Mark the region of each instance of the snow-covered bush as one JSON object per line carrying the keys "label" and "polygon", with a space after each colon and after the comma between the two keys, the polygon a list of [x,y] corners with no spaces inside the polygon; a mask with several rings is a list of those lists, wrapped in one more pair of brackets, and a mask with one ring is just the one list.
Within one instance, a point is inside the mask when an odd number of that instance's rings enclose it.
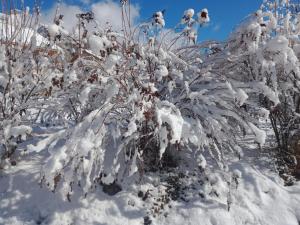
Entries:
{"label": "snow-covered bush", "polygon": [[185,11],[181,21],[181,24],[185,25],[184,26],[183,31],[184,29],[183,34],[187,37],[190,42],[191,40],[194,44],[197,42],[197,38],[198,34],[197,33],[198,27],[199,25],[202,26],[210,21],[208,11],[206,8],[197,13],[197,19],[195,19],[193,18],[195,13],[194,9],[189,9]]}
{"label": "snow-covered bush", "polygon": [[[22,11],[12,11],[0,15],[3,17],[13,18],[10,20],[1,20],[3,29],[1,30],[0,63],[0,141],[0,154],[1,160],[0,167],[4,167],[8,163],[15,164],[15,153],[20,143],[29,140],[35,127],[40,126],[40,123],[47,126],[60,125],[64,125],[73,114],[72,108],[56,100],[61,97],[59,94],[65,95],[66,90],[62,84],[64,79],[65,62],[65,57],[71,57],[71,50],[65,51],[56,45],[52,35],[54,28],[50,26],[46,29],[41,29],[39,22],[40,11],[38,7],[31,11],[27,8]],[[63,32],[58,22],[58,31]],[[71,99],[69,103],[71,106]]]}
{"label": "snow-covered bush", "polygon": [[11,159],[19,143],[25,140],[32,133],[32,126],[31,122],[34,121],[40,108],[42,108],[39,104],[39,99],[43,99],[43,92],[45,89],[45,80],[52,75],[53,70],[49,75],[49,58],[44,56],[38,51],[37,44],[41,45],[43,38],[37,34],[36,30],[37,22],[26,26],[31,21],[38,20],[39,10],[35,8],[34,13],[31,13],[27,7],[23,12],[13,13],[8,20],[3,20],[6,14],[1,14],[1,24],[3,28],[0,36],[1,40],[0,53],[0,140],[0,167],[3,167],[10,159],[12,164],[15,164],[15,161]]}
{"label": "snow-covered bush", "polygon": [[253,134],[254,140],[260,148],[265,144],[266,134],[259,126],[261,121],[270,118],[280,147],[287,146],[290,135],[298,121],[299,96],[298,88],[299,66],[296,40],[294,36],[287,34],[287,30],[296,34],[296,29],[286,29],[296,24],[296,17],[291,15],[288,21],[276,13],[266,1],[261,9],[239,26],[225,44],[210,41],[197,44],[197,29],[210,21],[208,10],[204,9],[195,15],[195,9],[187,9],[175,30],[165,29],[164,11],[155,12],[149,21],[135,26],[126,21],[129,11],[127,1],[123,1],[121,5],[123,12],[123,28],[121,32],[110,27],[99,27],[92,12],[83,13],[76,16],[78,23],[70,33],[63,26],[63,17],[58,11],[53,24],[29,26],[31,36],[21,49],[20,45],[3,44],[1,48],[0,94],[1,113],[0,122],[1,150],[4,160],[12,155],[19,143],[34,135],[34,127],[47,127],[48,134],[23,144],[28,152],[48,151],[49,155],[42,170],[42,182],[47,184],[51,190],[61,190],[69,198],[75,186],[80,186],[86,194],[99,183],[105,186],[118,185],[131,179],[142,179],[146,173],[184,165],[184,161],[205,172],[208,157],[223,170],[227,170],[226,157],[230,156],[243,157],[240,141],[245,134]]}
{"label": "snow-covered bush", "polygon": [[[135,27],[131,33],[127,24],[123,32],[114,31],[110,28],[91,32],[85,27],[90,21],[82,16],[74,34],[66,32],[60,22],[55,24],[57,28],[53,39],[52,25],[48,26],[49,49],[55,48],[60,56],[59,61],[49,61],[55,65],[49,73],[51,84],[45,90],[47,97],[42,100],[44,107],[40,111],[35,121],[49,125],[59,125],[60,129],[38,143],[27,147],[30,152],[46,150],[51,154],[43,167],[42,180],[52,190],[62,189],[66,196],[70,196],[75,186],[79,185],[86,194],[98,184],[109,185],[125,181],[127,177],[136,176],[142,178],[145,172],[166,168],[173,159],[177,166],[180,158],[188,160],[203,170],[206,163],[204,156],[211,157],[222,169],[226,170],[225,154],[232,154],[240,158],[242,154],[238,139],[244,134],[253,133],[258,143],[263,146],[266,134],[256,126],[249,113],[242,108],[249,96],[241,87],[237,87],[222,74],[216,73],[209,62],[210,58],[206,53],[218,48],[217,44],[206,43],[198,45],[175,45],[186,33],[186,28],[170,42],[160,37],[164,23],[162,11],[154,14],[153,19],[149,24]],[[148,37],[151,41],[139,42],[139,36],[132,35],[136,29],[155,29],[158,33]],[[193,10],[189,9],[184,14],[183,24],[188,28],[194,23]],[[198,21],[201,25],[209,21],[207,9],[200,11]]]}
{"label": "snow-covered bush", "polygon": [[277,143],[279,152],[278,158],[281,166],[294,165],[293,151],[290,147],[291,140],[299,128],[299,83],[300,79],[298,47],[299,35],[297,10],[296,5],[291,1],[265,1],[260,10],[250,16],[233,32],[224,49],[218,56],[222,55],[224,60],[219,60],[215,67],[216,70],[220,70],[227,74],[228,78],[241,82],[240,84],[250,92],[251,106],[256,105],[262,108],[269,116]]}

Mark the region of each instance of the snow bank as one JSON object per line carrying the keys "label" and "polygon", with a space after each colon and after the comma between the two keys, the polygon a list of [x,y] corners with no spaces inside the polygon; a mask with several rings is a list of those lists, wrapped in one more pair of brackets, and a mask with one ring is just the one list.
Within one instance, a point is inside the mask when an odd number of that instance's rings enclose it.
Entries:
{"label": "snow bank", "polygon": [[192,201],[185,206],[181,203],[174,204],[169,212],[169,216],[166,218],[162,217],[157,220],[155,224],[182,224],[195,225],[199,224],[204,225],[285,225],[298,225],[300,220],[300,194],[300,182],[296,186],[288,187],[283,187],[282,181],[272,173],[272,176],[262,173],[249,164],[238,164],[233,165],[239,168],[242,178],[237,188],[234,192],[232,198],[233,202],[230,211],[227,210],[226,202],[196,202]]}
{"label": "snow bank", "polygon": [[[68,202],[66,196],[62,196],[58,193],[53,194],[35,183],[39,177],[39,170],[42,156],[37,156],[32,159],[22,162],[7,173],[0,174],[0,224],[11,225],[30,225],[41,224],[54,225],[58,224],[63,225],[71,224],[78,225],[90,225],[94,224],[109,225],[121,225],[125,224],[136,225],[144,224],[144,218],[147,214],[147,207],[151,207],[151,202],[137,197],[137,187],[129,188],[112,197],[105,194],[99,190],[84,197],[73,196],[72,201]],[[230,168],[238,179],[238,186],[232,190],[232,204],[229,212],[225,199],[212,198],[208,199],[194,198],[188,202],[171,202],[164,212],[154,218],[150,217],[153,225],[180,225],[184,224],[191,225],[280,225],[298,225],[300,218],[300,183],[290,187],[284,187],[281,179],[271,171],[259,169],[250,163],[240,161],[231,163]],[[217,184],[219,189],[224,188],[216,177],[211,180]],[[141,188],[146,190],[156,187],[143,184]],[[197,190],[190,194],[197,194]],[[155,192],[163,191],[159,189]]]}

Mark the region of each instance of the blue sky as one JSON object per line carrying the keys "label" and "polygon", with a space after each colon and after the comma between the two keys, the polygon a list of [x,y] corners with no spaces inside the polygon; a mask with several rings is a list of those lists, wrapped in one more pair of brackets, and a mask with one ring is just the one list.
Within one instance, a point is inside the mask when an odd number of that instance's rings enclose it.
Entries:
{"label": "blue sky", "polygon": [[[259,7],[262,1],[263,0],[131,0],[132,3],[138,5],[140,9],[140,19],[144,20],[150,17],[155,12],[159,10],[166,9],[166,13],[165,18],[166,22],[166,26],[170,28],[176,26],[182,16],[184,10],[190,8],[194,8],[196,12],[206,7],[209,10],[211,21],[209,25],[199,31],[199,40],[214,39],[221,40],[225,39],[235,26],[251,13],[255,12]],[[78,5],[83,8],[88,9],[90,5],[102,1],[90,0],[84,0],[91,2],[88,4],[83,4],[83,0],[64,0],[65,3],[74,5]],[[56,4],[56,1],[46,0],[42,0],[42,9],[46,10]],[[31,4],[29,0],[27,3]],[[120,0],[114,0],[118,2]]]}
{"label": "blue sky", "polygon": [[179,22],[184,10],[191,8],[195,9],[195,11],[199,11],[204,8],[207,8],[209,12],[211,21],[208,27],[199,30],[199,40],[214,39],[222,40],[225,39],[235,26],[248,15],[256,11],[260,6],[263,0],[136,0],[134,1],[140,5],[142,17],[146,16],[151,15],[151,12],[156,11],[162,9],[167,9],[165,17],[166,21],[166,26],[170,27],[174,27]]}

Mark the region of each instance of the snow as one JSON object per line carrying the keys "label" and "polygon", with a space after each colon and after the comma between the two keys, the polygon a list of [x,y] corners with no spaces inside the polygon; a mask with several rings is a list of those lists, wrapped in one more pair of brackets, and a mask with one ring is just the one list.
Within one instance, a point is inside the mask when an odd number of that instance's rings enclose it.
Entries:
{"label": "snow", "polygon": [[27,147],[27,151],[31,153],[33,152],[37,152],[37,153],[42,151],[50,145],[58,137],[63,134],[64,130],[60,130],[59,132],[49,135],[47,135],[44,139],[39,141],[37,144],[38,145],[29,144]]}
{"label": "snow", "polygon": [[[128,187],[114,196],[108,196],[98,189],[84,197],[79,195],[72,196],[70,203],[66,197],[57,192],[53,194],[38,185],[39,171],[43,159],[42,155],[31,155],[9,171],[0,173],[0,224],[11,225],[24,225],[43,224],[51,225],[84,224],[88,225],[93,224],[118,225],[127,224],[138,225],[143,224],[144,218],[147,214],[147,207],[151,208],[152,202],[148,200],[144,201],[137,196],[138,186]],[[165,225],[169,224],[180,225],[184,224],[197,225],[201,217],[201,225],[247,225],[281,225],[286,224],[297,225],[300,218],[300,182],[291,187],[283,186],[282,180],[270,170],[259,166],[256,159],[252,158],[253,162],[249,161],[234,161],[229,165],[238,181],[238,187],[232,191],[232,202],[230,211],[227,211],[227,201],[212,197],[207,199],[195,198],[188,202],[171,201],[170,206],[165,209],[163,214],[151,219],[154,224]],[[228,189],[221,181],[218,174],[210,178],[213,185],[217,185],[219,193]],[[141,188],[145,193],[148,189],[157,190],[156,194],[152,191],[153,196],[164,190],[148,184],[142,184]],[[208,192],[212,187],[206,186]]]}
{"label": "snow", "polygon": [[265,13],[265,17],[266,15],[269,19],[269,21],[267,23],[268,29],[272,30],[276,29],[278,22],[275,16],[271,13]]}
{"label": "snow", "polygon": [[202,9],[197,15],[198,15],[198,21],[200,24],[204,24],[210,22],[210,18],[208,12],[209,11],[205,8],[206,9]]}
{"label": "snow", "polygon": [[161,11],[156,12],[153,16],[153,23],[159,26],[163,27],[165,26],[165,22],[163,12]]}
{"label": "snow", "polygon": [[60,34],[60,28],[59,26],[55,24],[52,24],[48,26],[49,36],[50,34],[51,40],[54,40],[56,36]]}
{"label": "snow", "polygon": [[113,183],[115,180],[115,178],[110,174],[106,176],[101,178],[101,180],[104,184],[108,184],[108,185]]}
{"label": "snow", "polygon": [[236,169],[233,171],[233,174],[236,179],[237,178],[242,178],[242,172],[240,170]]}
{"label": "snow", "polygon": [[88,37],[88,41],[89,47],[95,55],[100,55],[100,51],[105,51],[106,49],[107,48],[111,46],[111,42],[105,37],[100,37],[95,35],[91,35]]}
{"label": "snow", "polygon": [[269,98],[274,104],[275,106],[279,104],[280,102],[278,95],[278,93],[277,93],[271,89],[271,88],[267,86],[262,82],[258,84],[257,83],[257,88],[259,88],[263,94]]}
{"label": "snow", "polygon": [[235,98],[238,105],[240,106],[244,105],[244,104],[249,97],[245,91],[241,89],[238,89],[236,92],[233,88],[231,84],[232,83],[226,82],[226,87],[227,87],[229,91],[232,96],[233,97]]}
{"label": "snow", "polygon": [[270,112],[270,111],[264,108],[262,108],[259,110],[259,114],[263,119],[267,120],[269,118]]}
{"label": "snow", "polygon": [[89,98],[89,94],[91,91],[91,87],[87,87],[83,90],[82,91],[79,96],[79,100],[82,104],[86,104],[87,103]]}
{"label": "snow", "polygon": [[163,18],[159,17],[158,17],[156,21],[157,23],[163,27],[165,26],[165,20]]}
{"label": "snow", "polygon": [[114,73],[114,70],[119,61],[120,61],[121,57],[119,55],[115,54],[110,54],[107,59],[105,64],[104,67],[106,69],[107,73]]}
{"label": "snow", "polygon": [[161,11],[157,11],[159,12],[156,12],[155,16],[158,17],[162,18],[163,17],[163,13]]}
{"label": "snow", "polygon": [[237,93],[236,92],[233,88],[231,84],[232,83],[226,82],[226,85],[232,96],[236,96]]}
{"label": "snow", "polygon": [[67,201],[65,196],[62,196],[58,193],[53,193],[46,191],[38,185],[37,180],[39,176],[38,171],[38,157],[35,160],[28,163],[22,163],[20,167],[16,168],[9,174],[1,174],[0,187],[0,224],[11,225],[25,225],[44,224],[51,225],[62,224],[60,225],[74,224],[78,225],[85,224],[89,225],[94,224],[106,224],[112,225],[131,224],[136,225],[140,224],[143,215],[138,205],[132,206],[127,204],[130,201],[135,202],[138,198],[129,193],[122,193],[118,196],[112,198],[99,191],[87,196],[86,198],[77,196],[70,202]]}
{"label": "snow", "polygon": [[203,169],[205,169],[207,165],[207,163],[205,157],[201,154],[202,155],[198,156],[197,161],[199,166]]}
{"label": "snow", "polygon": [[32,132],[32,128],[28,126],[24,125],[19,125],[21,126],[14,127],[8,126],[6,127],[4,132],[7,139],[9,139],[11,137],[17,137],[21,136],[24,141],[26,139],[26,135],[28,135]]}
{"label": "snow", "polygon": [[194,21],[193,17],[195,13],[194,9],[186,9],[188,10],[184,11],[184,13],[183,17],[181,21],[182,24],[191,24],[193,21],[194,23]]}
{"label": "snow", "polygon": [[184,12],[184,16],[188,18],[192,18],[193,17],[195,12],[194,9],[189,9]]}
{"label": "snow", "polygon": [[[240,225],[244,224],[261,225],[282,225],[284,224],[297,225],[298,221],[296,216],[298,212],[299,196],[291,194],[294,191],[299,192],[299,186],[289,189],[280,187],[280,185],[249,166],[245,166],[243,170],[244,174],[247,178],[247,181],[240,183],[238,188],[239,193],[234,194],[233,198],[234,200],[230,212],[228,212],[224,203],[208,203],[206,204],[194,202],[190,204],[186,207],[182,207],[178,204],[174,206],[175,210],[170,212],[170,215],[160,224],[187,224],[194,225],[201,217],[201,224],[206,225]],[[266,183],[266,186],[260,186],[261,183]]]}
{"label": "snow", "polygon": [[237,101],[239,105],[240,106],[244,105],[244,104],[248,98],[248,96],[244,90],[240,89],[239,88],[236,95]]}
{"label": "snow", "polygon": [[168,76],[169,72],[166,66],[164,65],[160,65],[156,71],[156,76],[159,82],[160,81],[161,81],[163,77],[164,77]]}
{"label": "snow", "polygon": [[73,71],[67,71],[69,72],[65,73],[64,78],[66,81],[72,83],[72,82],[76,82],[78,80],[77,76],[76,71],[72,70]]}
{"label": "snow", "polygon": [[133,133],[137,131],[137,126],[135,122],[135,120],[131,120],[133,121],[129,121],[131,122],[129,123],[127,132],[124,134],[124,137],[128,137],[132,135]]}
{"label": "snow", "polygon": [[160,127],[164,124],[162,123],[166,123],[171,127],[172,133],[170,143],[175,144],[175,143],[180,141],[183,127],[184,121],[179,110],[173,108],[175,108],[175,107],[166,102],[162,102],[162,104],[158,109],[157,107],[156,113],[157,121]]}
{"label": "snow", "polygon": [[261,146],[265,144],[266,138],[266,133],[265,131],[260,129],[252,123],[249,123],[249,125],[255,135],[255,138],[256,140]]}
{"label": "snow", "polygon": [[169,140],[168,139],[168,132],[166,127],[164,125],[160,130],[159,135],[160,143],[159,141],[160,145],[160,157],[161,159],[164,154],[168,145]]}
{"label": "snow", "polygon": [[268,51],[275,52],[276,52],[288,49],[289,42],[287,38],[283,36],[277,36],[277,37],[269,41],[267,45],[266,44],[266,48]]}

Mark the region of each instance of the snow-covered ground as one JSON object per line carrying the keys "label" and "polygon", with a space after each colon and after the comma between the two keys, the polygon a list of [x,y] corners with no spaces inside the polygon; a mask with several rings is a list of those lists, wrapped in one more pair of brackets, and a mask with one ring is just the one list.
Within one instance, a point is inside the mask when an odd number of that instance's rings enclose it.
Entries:
{"label": "snow-covered ground", "polygon": [[[6,171],[1,171],[0,178],[0,224],[7,225],[30,225],[37,224],[66,225],[70,224],[77,225],[89,224],[98,225],[114,225],[169,224],[180,225],[184,224],[195,225],[290,225],[299,225],[300,217],[300,182],[290,187],[284,186],[283,182],[271,169],[270,163],[267,157],[257,157],[255,148],[245,151],[247,155],[247,161],[241,160],[232,161],[229,166],[232,171],[236,170],[240,171],[241,178],[238,178],[238,185],[232,191],[232,202],[229,212],[226,198],[197,198],[191,197],[186,201],[172,201],[154,217],[147,218],[147,213],[155,203],[150,199],[143,199],[138,196],[138,191],[150,189],[155,193],[154,189],[160,190],[160,186],[150,186],[149,182],[143,182],[126,188],[114,196],[107,196],[100,188],[85,197],[79,194],[72,197],[71,203],[59,193],[52,193],[46,187],[41,188],[38,182],[40,175],[40,171],[44,158],[41,154],[27,156],[15,166]],[[217,179],[217,187],[222,193],[222,181]],[[262,166],[262,162],[269,164]]]}

